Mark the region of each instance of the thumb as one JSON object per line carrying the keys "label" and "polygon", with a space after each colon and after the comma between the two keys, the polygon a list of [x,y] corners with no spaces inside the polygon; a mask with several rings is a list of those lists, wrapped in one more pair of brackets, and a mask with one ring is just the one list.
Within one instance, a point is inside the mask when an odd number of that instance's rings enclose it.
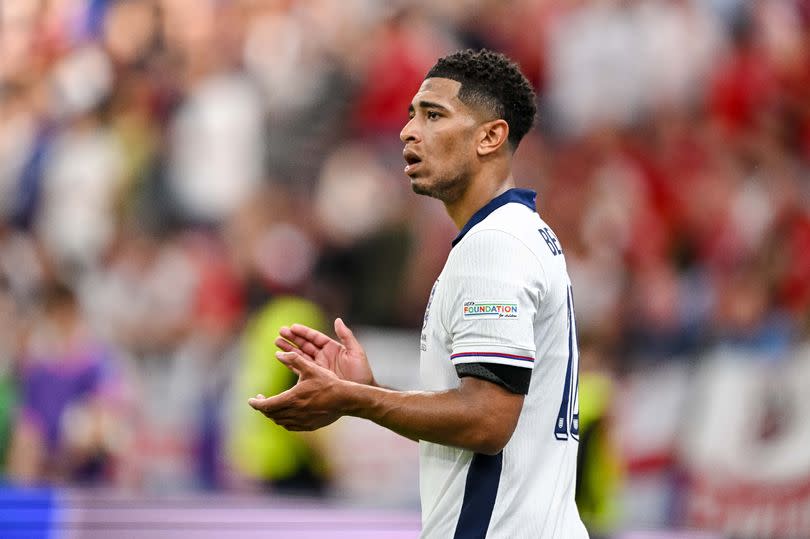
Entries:
{"label": "thumb", "polygon": [[299,376],[299,378],[303,378],[307,374],[309,374],[311,365],[295,351],[287,352],[277,351],[276,354],[277,359],[289,369]]}
{"label": "thumb", "polygon": [[340,340],[348,349],[355,350],[362,347],[354,336],[352,331],[348,327],[341,318],[336,318],[334,325],[336,333]]}

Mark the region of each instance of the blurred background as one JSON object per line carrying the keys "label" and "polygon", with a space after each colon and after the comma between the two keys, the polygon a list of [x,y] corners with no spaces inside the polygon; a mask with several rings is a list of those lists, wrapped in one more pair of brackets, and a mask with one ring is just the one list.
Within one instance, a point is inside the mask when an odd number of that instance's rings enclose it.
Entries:
{"label": "blurred background", "polygon": [[248,396],[281,392],[295,381],[272,357],[278,327],[298,321],[330,332],[334,316],[343,316],[367,347],[379,381],[401,388],[417,386],[418,334],[428,293],[457,232],[440,203],[410,193],[398,136],[411,98],[437,57],[462,47],[489,47],[517,60],[538,91],[539,123],[516,152],[515,176],[520,186],[538,190],[538,209],[562,240],[574,286],[581,352],[580,405],[582,432],[577,500],[593,538],[808,538],[810,533],[810,5],[807,0],[469,0],[381,2],[362,0],[4,0],[0,7],[0,537],[183,537],[417,537],[419,527],[416,445],[365,422],[344,419],[316,434],[288,434],[247,407]]}

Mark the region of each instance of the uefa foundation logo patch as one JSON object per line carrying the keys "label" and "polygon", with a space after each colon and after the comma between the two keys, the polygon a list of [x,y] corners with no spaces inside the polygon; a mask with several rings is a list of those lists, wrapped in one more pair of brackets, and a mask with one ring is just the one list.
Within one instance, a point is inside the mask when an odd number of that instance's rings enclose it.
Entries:
{"label": "uefa foundation logo patch", "polygon": [[513,302],[493,301],[466,301],[463,306],[463,319],[518,319],[518,304]]}

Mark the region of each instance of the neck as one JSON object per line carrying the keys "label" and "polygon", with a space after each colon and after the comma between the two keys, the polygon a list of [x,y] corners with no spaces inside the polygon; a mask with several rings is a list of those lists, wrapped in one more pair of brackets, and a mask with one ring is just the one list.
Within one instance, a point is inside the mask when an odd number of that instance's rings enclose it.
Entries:
{"label": "neck", "polygon": [[476,212],[490,201],[506,191],[515,187],[515,183],[511,174],[507,169],[504,173],[478,177],[473,180],[463,195],[457,200],[451,203],[445,203],[446,211],[460,231]]}

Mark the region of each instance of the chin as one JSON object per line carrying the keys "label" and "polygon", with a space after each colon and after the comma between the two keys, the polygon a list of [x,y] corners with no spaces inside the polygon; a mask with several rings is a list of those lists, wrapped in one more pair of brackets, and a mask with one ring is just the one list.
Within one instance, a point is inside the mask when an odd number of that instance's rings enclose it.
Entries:
{"label": "chin", "polygon": [[469,180],[464,177],[460,177],[449,180],[425,177],[411,177],[411,186],[413,191],[417,194],[424,195],[441,201],[446,204],[453,203],[459,200],[464,194],[469,184]]}
{"label": "chin", "polygon": [[435,196],[428,182],[424,178],[414,177],[410,178],[411,183],[411,187],[414,193],[422,195],[431,196]]}

